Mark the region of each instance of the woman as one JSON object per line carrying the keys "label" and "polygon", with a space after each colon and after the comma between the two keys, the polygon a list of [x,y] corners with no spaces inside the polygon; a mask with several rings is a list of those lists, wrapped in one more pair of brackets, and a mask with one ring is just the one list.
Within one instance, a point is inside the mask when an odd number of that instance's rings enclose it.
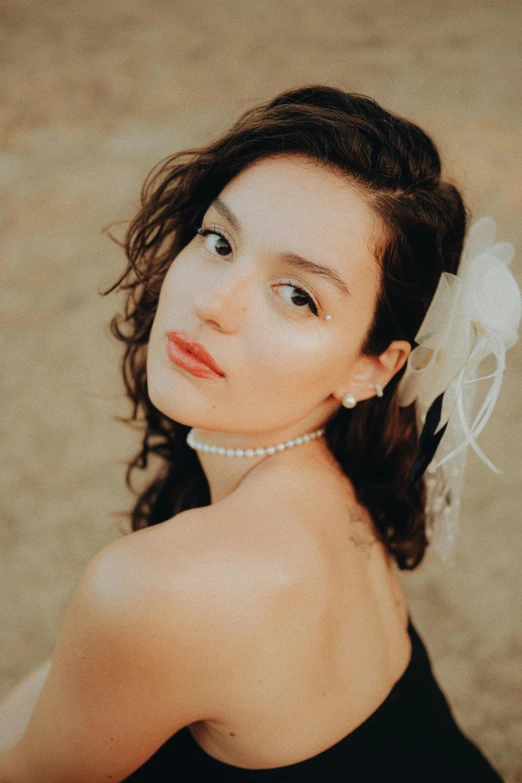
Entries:
{"label": "woman", "polygon": [[457,274],[466,231],[467,213],[458,189],[442,179],[436,147],[420,128],[382,109],[372,99],[321,86],[292,90],[246,112],[227,132],[207,147],[174,154],[149,179],[124,244],[130,264],[117,284],[129,292],[124,316],[112,319],[113,333],[126,344],[124,378],[136,419],[141,409],[146,419],[143,447],[128,469],[146,468],[151,452],[164,460],[158,477],[142,492],[131,515],[133,532],[108,546],[89,563],[70,601],[43,687],[24,734],[0,760],[1,779],[11,782],[180,781],[199,774],[205,780],[340,781],[497,781],[501,779],[477,747],[461,731],[433,675],[427,653],[413,625],[395,567],[412,570],[422,562],[429,540],[423,473],[439,442],[440,396],[429,409],[419,453],[416,403],[398,405],[414,342],[444,273]]}

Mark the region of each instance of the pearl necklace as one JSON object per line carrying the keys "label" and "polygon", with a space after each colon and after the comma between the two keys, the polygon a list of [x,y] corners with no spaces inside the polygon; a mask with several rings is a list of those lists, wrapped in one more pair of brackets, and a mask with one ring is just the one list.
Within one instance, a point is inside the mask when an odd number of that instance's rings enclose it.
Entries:
{"label": "pearl necklace", "polygon": [[300,436],[282,443],[264,448],[248,449],[237,449],[213,446],[196,441],[192,435],[193,429],[189,431],[186,441],[189,446],[195,450],[199,450],[216,454],[225,455],[231,457],[247,457],[262,456],[266,454],[270,455],[312,440],[323,435],[325,428],[319,428],[314,432]]}

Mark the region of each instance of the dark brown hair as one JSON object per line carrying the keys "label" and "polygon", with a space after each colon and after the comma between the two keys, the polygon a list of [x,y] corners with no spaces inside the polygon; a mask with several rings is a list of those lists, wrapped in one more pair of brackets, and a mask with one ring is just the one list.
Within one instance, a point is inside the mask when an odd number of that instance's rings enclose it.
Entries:
{"label": "dark brown hair", "polygon": [[[123,314],[115,315],[109,325],[114,336],[126,344],[122,365],[124,382],[134,410],[125,423],[135,422],[145,430],[141,449],[128,465],[126,481],[131,490],[131,471],[147,468],[150,453],[161,459],[160,469],[141,493],[129,515],[133,530],[160,523],[184,510],[210,504],[209,487],[196,454],[185,442],[189,427],[168,418],[152,404],[147,393],[146,372],[147,345],[163,279],[172,261],[194,236],[210,203],[241,170],[255,161],[279,153],[304,155],[349,179],[370,204],[384,229],[377,255],[382,268],[382,281],[375,314],[363,350],[370,355],[380,355],[395,338],[413,342],[443,271],[457,272],[467,223],[467,212],[457,188],[441,178],[441,164],[435,144],[418,126],[380,107],[372,98],[319,85],[290,90],[246,111],[226,132],[205,147],[180,151],[160,163],[149,175],[142,189],[141,209],[130,224],[123,245],[129,262],[124,273],[104,295],[119,287],[127,292]],[[398,407],[397,386],[404,368],[389,383],[382,398],[370,398],[349,410],[341,406],[326,424],[325,441],[353,485],[359,500],[371,513],[379,535],[400,568],[413,570],[421,561],[428,543],[425,526],[425,488],[422,480],[409,486],[406,475],[416,456],[418,443],[414,404],[406,408]]]}

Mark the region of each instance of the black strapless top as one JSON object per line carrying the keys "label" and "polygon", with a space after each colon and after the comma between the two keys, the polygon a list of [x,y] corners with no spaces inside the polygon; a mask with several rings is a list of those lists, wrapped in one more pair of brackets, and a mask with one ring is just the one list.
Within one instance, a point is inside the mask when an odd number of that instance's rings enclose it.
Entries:
{"label": "black strapless top", "polygon": [[195,778],[206,781],[265,781],[269,783],[373,783],[398,781],[407,783],[502,783],[502,779],[473,742],[465,735],[457,724],[450,707],[433,674],[430,659],[423,642],[409,618],[408,630],[412,643],[412,655],[407,668],[380,706],[360,725],[337,743],[316,755],[294,764],[274,768],[246,769],[225,763],[212,757],[197,744],[186,726],[177,732],[144,764],[124,780],[133,783],[184,783]]}

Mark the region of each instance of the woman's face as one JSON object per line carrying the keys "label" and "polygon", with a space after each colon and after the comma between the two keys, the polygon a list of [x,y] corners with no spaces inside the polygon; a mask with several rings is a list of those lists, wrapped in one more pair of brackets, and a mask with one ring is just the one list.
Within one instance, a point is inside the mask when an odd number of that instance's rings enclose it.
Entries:
{"label": "woman's face", "polygon": [[[173,261],[163,282],[148,348],[147,369],[149,396],[156,407],[173,420],[194,427],[226,433],[276,433],[294,425],[314,420],[314,411],[334,412],[355,374],[363,369],[361,349],[373,318],[379,288],[380,268],[370,249],[379,229],[375,216],[348,180],[301,156],[277,155],[257,162],[240,172],[220,193],[219,200],[208,208],[201,227],[212,231],[206,237],[197,234]],[[167,331],[180,329],[205,347],[226,375],[218,378],[199,378],[171,361],[167,354]],[[303,264],[296,266],[283,254],[299,256],[331,271],[320,274]]]}

